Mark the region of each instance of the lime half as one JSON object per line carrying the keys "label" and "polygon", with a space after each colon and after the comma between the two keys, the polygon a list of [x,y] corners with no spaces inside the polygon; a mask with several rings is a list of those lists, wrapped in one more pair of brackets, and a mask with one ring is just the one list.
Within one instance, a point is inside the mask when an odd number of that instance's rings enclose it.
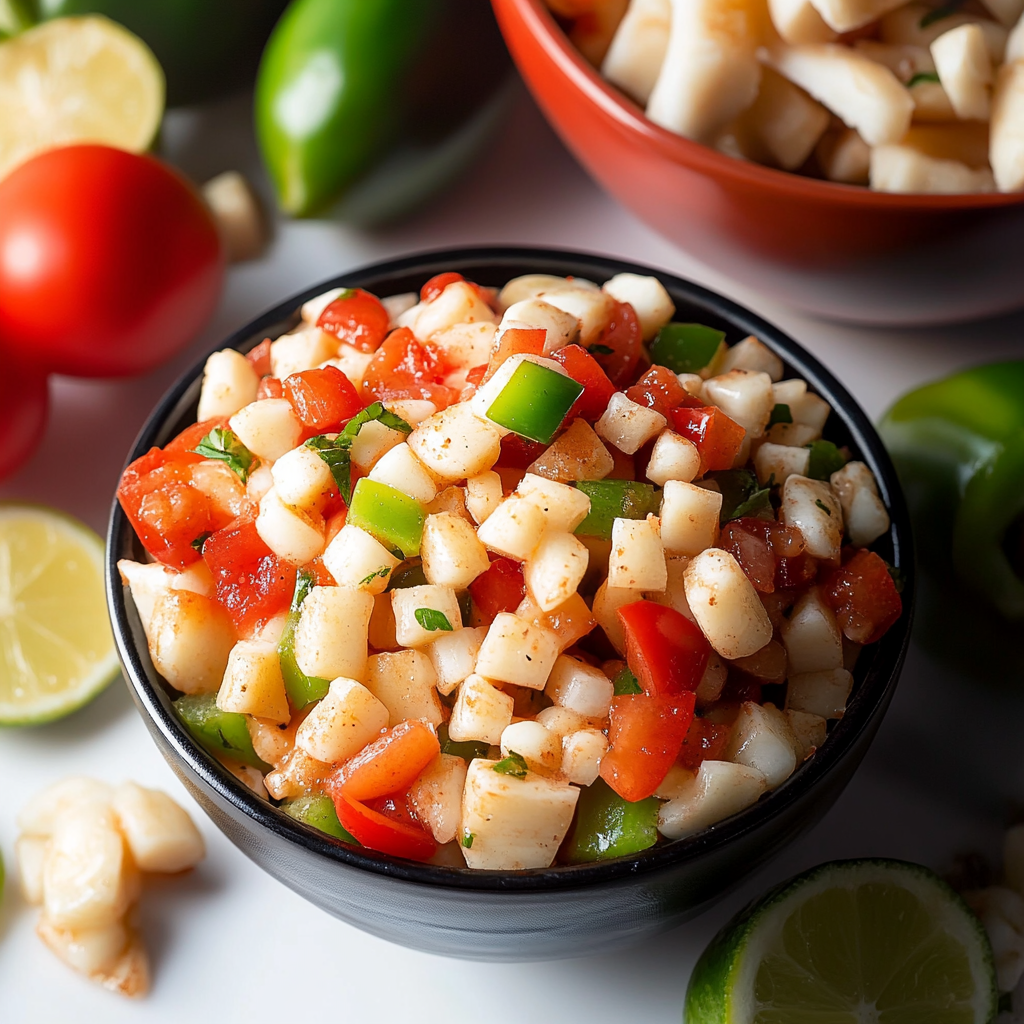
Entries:
{"label": "lime half", "polygon": [[992,952],[981,923],[947,884],[922,866],[892,860],[853,860],[824,864],[778,887],[728,923],[701,956],[691,978],[686,999],[685,1024],[988,1024],[996,1016],[998,999]]}
{"label": "lime half", "polygon": [[145,43],[124,28],[101,16],[58,18],[0,42],[0,179],[36,153],[58,146],[80,143],[100,143],[138,153],[149,148],[160,126],[164,104],[164,77],[161,67]]}
{"label": "lime half", "polygon": [[55,510],[33,505],[0,504],[0,725],[38,724],[65,716],[93,698],[119,674],[119,666],[106,608],[103,582],[104,544],[100,537],[78,521]]}

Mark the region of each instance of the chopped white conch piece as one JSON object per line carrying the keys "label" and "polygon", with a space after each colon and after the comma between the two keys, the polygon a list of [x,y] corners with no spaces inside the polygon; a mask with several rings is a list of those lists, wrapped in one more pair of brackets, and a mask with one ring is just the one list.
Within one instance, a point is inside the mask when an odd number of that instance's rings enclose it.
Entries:
{"label": "chopped white conch piece", "polygon": [[259,384],[259,379],[249,360],[235,349],[226,349],[210,355],[206,361],[197,415],[198,422],[218,417],[231,416],[247,405],[255,401]]}
{"label": "chopped white conch piece", "polygon": [[538,690],[543,689],[559,653],[557,638],[550,630],[536,626],[511,613],[500,612],[494,619],[481,646],[476,668],[477,673],[487,678]]}
{"label": "chopped white conch piece", "polygon": [[548,355],[567,345],[575,343],[579,336],[580,325],[577,317],[539,298],[531,298],[515,303],[504,312],[496,334],[495,345],[499,342],[505,330],[511,327],[530,329],[543,329],[545,333],[543,354]]}
{"label": "chopped white conch piece", "polygon": [[774,404],[772,380],[768,373],[736,368],[705,380],[704,393],[708,400],[722,410],[731,419],[743,427],[749,437],[760,437],[766,429]]}
{"label": "chopped white conch piece", "polygon": [[511,723],[513,708],[513,698],[493,685],[481,675],[473,673],[458,688],[457,695],[448,724],[449,735],[454,742],[475,741],[497,744],[504,729]]}
{"label": "chopped white conch piece", "polygon": [[867,546],[890,529],[890,520],[887,510],[880,499],[874,475],[865,463],[852,459],[841,469],[831,475],[829,483],[839,499],[843,512],[845,527],[851,543],[858,547]]}
{"label": "chopped white conch piece", "polygon": [[392,570],[401,564],[401,560],[395,556],[375,538],[360,528],[346,523],[323,552],[323,561],[334,580],[339,586],[365,590],[372,594],[378,594],[386,590]]}
{"label": "chopped white conch piece", "polygon": [[816,148],[815,155],[827,180],[849,184],[869,184],[871,148],[854,129],[843,128],[823,135]]}
{"label": "chopped white conch piece", "polygon": [[366,687],[355,680],[340,677],[333,680],[326,695],[317,703],[299,725],[295,738],[295,744],[316,760],[328,763],[337,763],[353,756],[379,735],[389,723],[389,709]]}
{"label": "chopped white conch piece", "polygon": [[774,789],[787,779],[795,769],[797,762],[793,732],[785,715],[771,704],[762,705],[748,701],[741,705],[738,716],[731,730],[724,754],[727,760],[758,770],[764,776],[767,789]]}
{"label": "chopped white conch piece", "polygon": [[468,765],[464,759],[456,755],[441,753],[418,777],[409,790],[410,803],[419,820],[428,827],[436,842],[446,844],[457,838],[461,819],[462,799]]}
{"label": "chopped white conch piece", "polygon": [[472,525],[464,519],[451,513],[445,512],[427,516],[421,541],[421,554],[424,573],[429,583],[464,590],[482,573],[487,571],[490,563],[484,546]]}
{"label": "chopped white conch piece", "polygon": [[632,455],[644,444],[659,434],[666,426],[666,419],[662,414],[653,409],[635,403],[622,392],[614,392],[605,411],[595,425],[596,433],[626,454]]}
{"label": "chopped white conch piece", "polygon": [[[642,336],[646,342],[652,340],[661,328],[670,321],[675,311],[675,306],[665,287],[656,277],[621,272],[609,279],[603,286],[603,290],[619,302],[631,305],[639,319]],[[668,0],[656,0],[668,9]],[[641,7],[645,0],[639,0]]]}
{"label": "chopped white conch piece", "polygon": [[667,583],[667,571],[658,518],[650,515],[645,519],[639,520],[615,518],[612,530],[612,548],[609,560],[608,579],[609,586],[624,589],[662,591]]}
{"label": "chopped white conch piece", "polygon": [[216,691],[219,686],[234,642],[234,628],[222,605],[208,598],[188,591],[170,590],[156,601],[147,632],[148,648],[155,668],[170,684],[183,693],[200,693]]}
{"label": "chopped white conch piece", "polygon": [[572,657],[562,655],[557,660],[546,685],[545,692],[555,705],[572,710],[586,718],[601,719],[606,717],[614,694],[612,682],[601,670]]}
{"label": "chopped white conch piece", "polygon": [[145,788],[133,782],[125,782],[118,786],[114,794],[112,807],[137,869],[147,873],[177,873],[194,867],[205,856],[205,847],[201,834],[186,811],[166,794],[158,790]]}
{"label": "chopped white conch piece", "polygon": [[526,720],[512,723],[503,730],[500,742],[501,756],[519,755],[526,763],[528,770],[547,775],[555,774],[560,770],[562,757],[561,743],[558,737],[537,721]]}
{"label": "chopped white conch piece", "polygon": [[870,168],[870,184],[875,191],[895,193],[946,194],[987,193],[996,191],[994,175],[987,168],[975,170],[959,161],[930,157],[909,146],[886,145],[876,147],[872,150]]}
{"label": "chopped white conch piece", "polygon": [[397,588],[391,592],[392,605],[395,616],[397,641],[401,646],[415,648],[425,645],[436,639],[440,632],[449,632],[461,628],[461,614],[456,593],[453,587],[430,584],[405,588]]}
{"label": "chopped white conch piece", "polygon": [[251,641],[239,640],[232,649],[222,683],[217,695],[217,707],[224,711],[247,714],[281,724],[288,724],[291,715],[276,644],[257,640]]}
{"label": "chopped white conch piece", "polygon": [[853,685],[853,675],[843,667],[829,670],[791,674],[788,680],[786,703],[786,709],[814,714],[824,719],[837,719],[843,716]]}
{"label": "chopped white conch piece", "polygon": [[824,20],[810,0],[768,0],[769,12],[772,24],[784,42],[793,45],[830,42],[836,38],[836,33]]}
{"label": "chopped white conch piece", "polygon": [[829,561],[838,561],[843,535],[843,521],[841,505],[828,483],[803,476],[790,475],[783,484],[782,495],[781,521],[786,525],[799,531],[805,541],[807,551],[817,558]]}
{"label": "chopped white conch piece", "polygon": [[598,729],[584,729],[569,733],[563,738],[561,772],[569,782],[586,787],[594,783],[599,775],[601,762],[610,745],[607,736]]}
{"label": "chopped white conch piece", "polygon": [[618,27],[601,67],[601,75],[642,105],[646,105],[659,75],[669,42],[671,15],[671,0],[631,0],[624,16]]}
{"label": "chopped white conch piece", "polygon": [[443,632],[433,641],[423,649],[430,658],[436,673],[436,689],[443,695],[448,695],[474,671],[480,648],[487,631],[487,627],[475,627],[455,630],[450,633]]}
{"label": "chopped white conch piece", "polygon": [[664,486],[669,480],[692,481],[700,471],[700,453],[696,446],[688,439],[666,428],[657,436],[646,471],[647,478],[657,485]]}
{"label": "chopped white conch piece", "polygon": [[540,543],[524,567],[524,579],[529,592],[541,610],[545,612],[553,611],[575,594],[586,573],[589,556],[588,548],[571,533],[547,531],[543,536]]}
{"label": "chopped white conch piece", "polygon": [[380,653],[370,657],[367,662],[366,687],[388,710],[391,725],[408,720],[422,720],[436,728],[442,721],[441,705],[436,692],[437,678],[431,660],[425,653],[415,650]]}
{"label": "chopped white conch piece", "polygon": [[429,504],[437,495],[437,485],[407,444],[403,442],[393,447],[378,459],[368,475],[371,480],[386,484],[424,504]]}
{"label": "chopped white conch piece", "polygon": [[315,586],[302,604],[294,640],[295,657],[299,668],[307,675],[330,679],[342,676],[359,680],[364,676],[367,656],[367,630],[374,600],[372,595],[364,591],[348,587]]}
{"label": "chopped white conch piece", "polygon": [[695,555],[714,545],[718,538],[719,522],[723,498],[722,493],[677,480],[668,480],[664,486],[661,513],[661,537],[666,552],[676,555]]}
{"label": "chopped white conch piece", "polygon": [[408,437],[409,447],[429,472],[442,481],[456,482],[489,470],[499,457],[501,433],[494,424],[475,415],[469,404],[459,403],[430,417],[415,427]]}
{"label": "chopped white conch piece", "polygon": [[790,676],[843,668],[842,638],[833,610],[823,601],[819,589],[815,588],[802,595],[781,628],[782,639],[787,651]]}
{"label": "chopped white conch piece", "polygon": [[277,459],[297,446],[302,433],[302,427],[290,403],[284,398],[270,398],[250,403],[230,417],[229,426],[246,448],[258,457],[272,461]]}
{"label": "chopped white conch piece", "polygon": [[990,160],[996,184],[1000,192],[1015,192],[1024,190],[1024,59],[1018,59],[999,68],[996,80],[990,126]]}
{"label": "chopped white conch piece", "polygon": [[659,809],[658,830],[669,839],[679,839],[700,832],[756,803],[766,788],[766,780],[762,773],[748,766],[724,761],[704,760],[692,781]]}
{"label": "chopped white conch piece", "polygon": [[277,459],[271,468],[273,483],[279,497],[285,504],[306,510],[319,512],[329,497],[334,493],[335,483],[328,466],[312,448],[300,445]]}
{"label": "chopped white conch piece", "polygon": [[993,78],[992,67],[982,29],[976,24],[966,24],[949,30],[932,42],[930,49],[941,84],[949,99],[958,118],[966,120],[988,120],[990,113],[990,87]]}

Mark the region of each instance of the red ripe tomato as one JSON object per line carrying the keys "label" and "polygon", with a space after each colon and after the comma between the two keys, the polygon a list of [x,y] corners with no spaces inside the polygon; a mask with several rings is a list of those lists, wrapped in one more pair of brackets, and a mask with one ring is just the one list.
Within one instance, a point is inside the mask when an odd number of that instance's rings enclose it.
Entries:
{"label": "red ripe tomato", "polygon": [[417,399],[431,401],[440,411],[459,399],[456,392],[440,383],[443,368],[434,350],[420,343],[408,328],[399,328],[392,333],[374,355],[364,374],[362,385],[364,397],[383,401],[392,400]]}
{"label": "red ripe tomato", "polygon": [[188,464],[197,463],[203,461],[204,457],[193,451],[199,444],[213,429],[226,426],[229,417],[215,417],[189,426],[182,431],[170,442],[165,446],[164,451],[168,457],[176,461]]}
{"label": "red ripe tomato", "polygon": [[627,663],[645,692],[650,695],[668,695],[695,690],[703,675],[711,652],[710,645],[699,628],[675,609],[642,599],[619,609],[618,616],[624,630]]}
{"label": "red ripe tomato", "polygon": [[532,441],[516,434],[509,433],[500,442],[501,452],[497,465],[505,469],[526,470],[548,447],[541,442]]}
{"label": "red ripe tomato", "polygon": [[543,355],[546,336],[546,331],[542,329],[522,328],[509,328],[504,330],[491,352],[484,380],[489,379],[506,359],[517,354]]}
{"label": "red ripe tomato", "polygon": [[430,302],[438,298],[448,285],[465,280],[464,276],[456,272],[446,272],[434,276],[423,285],[420,292],[420,298],[422,302]]}
{"label": "red ripe tomato", "polygon": [[340,340],[365,353],[375,352],[387,336],[390,326],[390,317],[381,302],[371,294],[359,288],[348,290],[326,307],[318,318],[317,325],[320,329],[335,336]]}
{"label": "red ripe tomato", "polygon": [[687,393],[674,373],[663,366],[652,366],[637,383],[625,391],[626,397],[638,405],[653,409],[667,418],[673,409],[683,403],[687,398]]}
{"label": "red ripe tomato", "polygon": [[713,722],[709,719],[694,717],[683,743],[677,762],[689,770],[696,771],[704,760],[719,760],[731,730],[727,725]]}
{"label": "red ripe tomato", "polygon": [[878,641],[899,618],[902,612],[902,602],[894,581],[884,560],[875,553],[866,549],[860,549],[842,566],[829,576],[822,589],[825,600],[835,612],[840,627],[847,638],[859,644],[869,644]]}
{"label": "red ripe tomato", "polygon": [[271,398],[284,398],[284,388],[281,380],[272,376],[263,376],[258,385],[256,399],[261,400]]}
{"label": "red ripe tomato", "polygon": [[694,408],[687,404],[672,410],[671,417],[676,432],[694,443],[701,455],[701,472],[731,469],[741,447],[745,436],[745,429],[714,406]]}
{"label": "red ripe tomato", "polygon": [[[776,563],[765,537],[755,532],[757,520],[743,519],[727,523],[721,530],[718,546],[732,554],[755,589],[761,593],[772,593],[775,588]],[[773,521],[770,525],[776,525]]]}
{"label": "red ripe tomato", "polygon": [[471,583],[469,589],[472,598],[482,615],[490,622],[499,612],[513,612],[524,599],[526,591],[522,566],[513,560],[505,558],[498,558],[491,562],[490,568]]}
{"label": "red ripe tomato", "polygon": [[575,402],[567,416],[567,421],[579,417],[594,423],[604,412],[615,388],[596,359],[579,345],[570,345],[556,351],[552,357],[559,362],[570,376],[584,387],[584,391]]}
{"label": "red ripe tomato", "polygon": [[296,569],[280,560],[259,537],[253,519],[243,519],[212,534],[203,545],[203,556],[214,577],[216,597],[228,612],[241,636],[249,635],[289,606],[295,587]]}
{"label": "red ripe tomato", "polygon": [[436,733],[422,721],[414,719],[401,722],[373,741],[341,766],[332,785],[354,799],[361,801],[405,791],[434,758],[441,752]]}
{"label": "red ripe tomato", "polygon": [[99,145],[78,145],[50,150],[21,165],[0,183],[0,333],[5,345],[44,370],[93,377],[133,375],[155,367],[185,346],[205,324],[218,301],[223,279],[224,255],[214,218],[195,190],[177,173],[154,158]]}
{"label": "red ripe tomato", "polygon": [[417,824],[395,819],[375,810],[339,791],[334,794],[335,809],[342,826],[366,848],[399,857],[420,861],[428,860],[436,853],[437,845],[432,836]]}
{"label": "red ripe tomato", "polygon": [[177,458],[157,447],[127,466],[117,490],[117,498],[145,549],[154,557],[165,564],[181,569],[198,560],[200,556],[192,542],[210,529],[211,512],[209,499],[191,485],[190,463],[195,460],[191,458]]}
{"label": "red ripe tomato", "polygon": [[608,325],[589,349],[613,384],[618,387],[633,379],[638,364],[643,352],[641,328],[634,310],[629,304],[616,302]]}
{"label": "red ripe tomato", "polygon": [[42,439],[45,430],[49,403],[47,377],[37,370],[20,368],[7,359],[0,374],[0,479],[14,473],[31,455]]}
{"label": "red ripe tomato", "polygon": [[609,732],[610,747],[601,762],[600,775],[617,794],[627,801],[634,802],[650,797],[661,783],[678,757],[693,718],[695,696],[691,691],[670,696],[631,695],[615,697],[611,702]]}
{"label": "red ripe tomato", "polygon": [[321,369],[305,370],[287,377],[283,383],[283,395],[291,404],[299,420],[311,435],[339,429],[343,423],[359,412],[363,405],[355,387],[344,373],[336,367],[329,366]]}
{"label": "red ripe tomato", "polygon": [[247,353],[246,357],[258,377],[262,378],[270,375],[272,371],[271,360],[271,340],[266,338]]}

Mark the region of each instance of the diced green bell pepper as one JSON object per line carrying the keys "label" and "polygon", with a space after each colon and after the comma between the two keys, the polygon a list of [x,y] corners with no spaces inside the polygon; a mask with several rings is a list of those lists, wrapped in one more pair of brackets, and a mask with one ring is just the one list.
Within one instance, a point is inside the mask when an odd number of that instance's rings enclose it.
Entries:
{"label": "diced green bell pepper", "polygon": [[391,574],[386,590],[389,591],[427,585],[428,583],[421,563],[417,563],[396,568]]}
{"label": "diced green bell pepper", "polygon": [[720,519],[722,525],[733,519],[749,516],[753,517],[770,507],[770,487],[759,487],[756,476],[747,469],[734,469],[730,470],[715,471],[705,474],[705,479],[717,483],[723,497]]}
{"label": "diced green bell pepper", "polygon": [[176,713],[197,741],[216,756],[225,756],[265,772],[272,768],[255,754],[246,718],[243,714],[223,711],[216,706],[216,694],[184,695],[173,702]]}
{"label": "diced green bell pepper", "polygon": [[411,497],[386,484],[363,477],[354,488],[346,522],[367,531],[398,557],[408,558],[419,554],[422,535],[426,514],[423,505]]}
{"label": "diced green bell pepper", "polygon": [[725,332],[701,324],[691,323],[670,323],[661,328],[650,347],[651,359],[654,364],[664,366],[676,373],[697,373],[710,364],[725,338]]}
{"label": "diced green bell pepper", "polygon": [[581,789],[572,831],[563,848],[565,859],[570,863],[582,863],[606,860],[638,853],[654,845],[658,839],[657,825],[660,802],[652,797],[633,803],[624,800],[599,778],[591,785]]}
{"label": "diced green bell pepper", "polygon": [[833,473],[843,468],[846,463],[846,458],[833,442],[825,440],[817,440],[808,445],[809,453],[807,476],[813,479],[828,481]]}
{"label": "diced green bell pepper", "polygon": [[487,410],[487,418],[529,440],[549,444],[577,398],[583,393],[584,387],[572,378],[542,365],[524,359],[515,370],[507,383]]}
{"label": "diced green bell pepper", "polygon": [[333,801],[326,795],[300,797],[280,804],[280,808],[284,813],[333,837],[355,845],[360,845],[356,839],[342,826],[338,818]]}
{"label": "diced green bell pepper", "polygon": [[298,665],[295,654],[294,639],[301,612],[302,603],[316,584],[315,579],[311,573],[300,570],[296,578],[296,586],[284,629],[278,645],[279,660],[287,694],[291,703],[297,710],[301,710],[311,703],[324,697],[329,689],[330,680],[306,675]]}
{"label": "diced green bell pepper", "polygon": [[574,532],[578,535],[610,539],[615,518],[644,519],[649,514],[657,514],[660,508],[661,492],[652,485],[643,482],[624,480],[602,480],[598,481],[579,481],[576,486],[591,499],[590,512]]}

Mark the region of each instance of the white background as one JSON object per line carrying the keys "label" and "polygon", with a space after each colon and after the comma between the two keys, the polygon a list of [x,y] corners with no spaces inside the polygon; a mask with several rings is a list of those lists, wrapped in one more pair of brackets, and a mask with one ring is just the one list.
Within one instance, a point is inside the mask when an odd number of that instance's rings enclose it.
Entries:
{"label": "white background", "polygon": [[[491,1019],[534,1024],[573,1021],[602,1024],[679,1022],[689,970],[707,941],[734,910],[776,881],[825,859],[870,855],[904,857],[944,870],[958,853],[977,849],[996,857],[1001,833],[1024,794],[1019,738],[1024,706],[1019,694],[955,678],[915,648],[881,732],[857,777],[823,822],[704,916],[641,947],[598,958],[533,964],[473,964],[415,953],[366,935],[329,917],[260,871],[220,835],[187,796],[152,744],[121,682],[86,709],[64,722],[38,729],[0,731],[0,849],[11,866],[17,811],[32,793],[70,772],[161,786],[190,807],[208,842],[208,859],[189,877],[147,884],[141,904],[142,925],[153,966],[153,990],[143,1002],[128,1001],[100,990],[61,965],[33,934],[36,911],[23,905],[10,869],[0,915],[0,1020],[1,1024],[128,1021],[263,1022],[332,1020],[440,1024]],[[592,184],[547,128],[531,102],[522,94],[489,152],[458,185],[416,218],[396,228],[371,234],[316,220],[281,225],[264,259],[232,268],[218,312],[203,336],[170,366],[128,383],[52,381],[53,409],[44,442],[30,465],[0,487],[0,497],[43,501],[75,513],[102,533],[123,459],[146,415],[170,382],[227,334],[294,292],[365,262],[423,249],[468,244],[543,244],[612,254],[667,269],[735,297],[790,333],[834,371],[875,419],[906,388],[985,358],[1021,356],[1022,315],[947,329],[871,330],[814,321],[730,285],[636,221]],[[201,116],[171,114],[164,135],[164,150],[200,180],[234,166],[257,170],[245,98],[227,102]]]}

